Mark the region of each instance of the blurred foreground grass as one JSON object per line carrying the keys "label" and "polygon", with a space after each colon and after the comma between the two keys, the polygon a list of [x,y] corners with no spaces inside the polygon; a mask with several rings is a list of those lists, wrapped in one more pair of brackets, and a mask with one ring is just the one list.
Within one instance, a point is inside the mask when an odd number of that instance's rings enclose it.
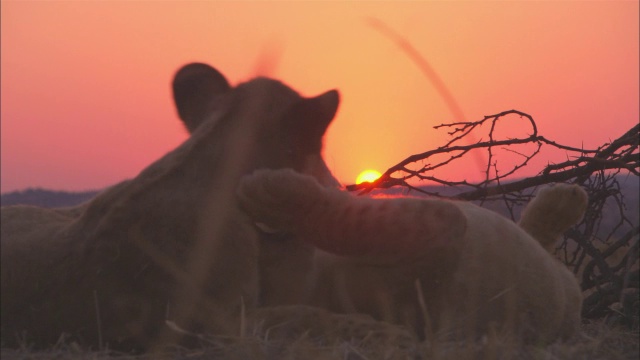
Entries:
{"label": "blurred foreground grass", "polygon": [[90,359],[95,360],[174,359],[180,360],[205,359],[237,360],[296,359],[322,360],[327,359],[361,360],[376,359],[434,359],[459,360],[482,359],[546,359],[571,360],[575,359],[612,360],[640,359],[640,343],[638,331],[609,326],[602,321],[584,323],[581,333],[571,339],[546,346],[520,345],[495,337],[476,342],[440,342],[432,346],[423,342],[408,343],[404,341],[393,342],[400,339],[380,339],[378,334],[372,339],[347,340],[343,339],[327,340],[306,333],[296,338],[271,337],[268,332],[242,338],[213,338],[200,348],[192,349],[177,348],[162,354],[134,356],[106,351],[86,351],[74,344],[66,344],[44,351],[36,351],[28,349],[2,349],[0,357],[4,360],[15,360],[19,359],[40,360],[49,359],[72,360]]}

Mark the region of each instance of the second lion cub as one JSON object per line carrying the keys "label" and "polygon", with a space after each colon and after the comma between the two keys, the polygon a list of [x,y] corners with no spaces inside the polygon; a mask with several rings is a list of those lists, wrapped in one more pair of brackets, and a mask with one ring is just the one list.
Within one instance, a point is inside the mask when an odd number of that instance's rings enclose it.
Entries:
{"label": "second lion cub", "polygon": [[[579,327],[582,295],[574,275],[544,249],[583,216],[587,202],[586,193],[578,186],[561,184],[544,191],[525,211],[521,226],[493,212],[467,202],[411,198],[378,199],[354,196],[336,189],[323,187],[314,178],[288,170],[260,170],[242,180],[238,192],[241,205],[254,219],[280,231],[289,232],[320,249],[315,256],[315,282],[308,299],[309,303],[339,312],[369,313],[377,318],[407,325],[421,332],[426,326],[438,334],[470,336],[481,336],[492,328],[503,334],[509,334],[528,341],[548,342],[571,335]],[[553,221],[548,221],[548,214],[554,214]],[[423,292],[417,297],[416,288]],[[428,314],[422,313],[425,306]]]}

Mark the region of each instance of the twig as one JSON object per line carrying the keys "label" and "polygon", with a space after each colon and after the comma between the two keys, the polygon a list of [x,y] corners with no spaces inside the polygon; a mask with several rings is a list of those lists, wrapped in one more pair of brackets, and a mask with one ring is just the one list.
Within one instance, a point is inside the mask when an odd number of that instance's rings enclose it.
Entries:
{"label": "twig", "polygon": [[[473,122],[459,121],[434,127],[447,130],[451,139],[438,148],[409,156],[384,172],[380,178],[373,182],[347,186],[348,190],[366,194],[373,190],[401,186],[409,190],[435,196],[475,201],[501,200],[514,220],[514,209],[528,201],[537,186],[557,182],[571,182],[581,185],[587,190],[590,199],[587,212],[582,223],[567,232],[564,241],[557,250],[560,257],[580,277],[582,290],[591,292],[585,301],[583,315],[590,317],[603,317],[610,311],[610,305],[622,298],[624,288],[640,286],[628,280],[632,272],[637,270],[629,265],[638,263],[637,249],[633,253],[628,247],[638,243],[638,219],[631,220],[626,217],[624,200],[616,176],[622,172],[636,176],[640,176],[640,163],[639,144],[640,125],[636,125],[618,138],[595,149],[587,149],[557,143],[539,134],[537,125],[531,115],[517,110],[507,110]],[[487,160],[483,168],[484,177],[481,181],[469,182],[465,178],[452,180],[439,177],[436,172],[465,157],[470,151],[487,151]],[[513,181],[509,179],[518,175],[520,170],[530,165],[532,159],[538,156],[544,147],[566,152],[566,161],[548,164],[534,176]],[[500,121],[511,121],[514,117],[525,119],[528,126],[522,130],[525,135],[508,138],[496,136],[496,129]],[[458,191],[446,196],[416,185],[416,181],[430,181]],[[500,168],[498,161],[502,152],[519,155],[515,164],[504,170]],[[482,136],[486,141],[469,142],[465,139],[488,122],[488,133]],[[605,212],[619,219],[613,224],[607,224],[606,233],[600,230]],[[513,146],[533,145],[528,151],[515,150]],[[616,234],[629,228],[626,234],[616,238]],[[618,211],[607,210],[609,206],[616,206]],[[595,241],[602,242],[603,246],[596,245]]]}

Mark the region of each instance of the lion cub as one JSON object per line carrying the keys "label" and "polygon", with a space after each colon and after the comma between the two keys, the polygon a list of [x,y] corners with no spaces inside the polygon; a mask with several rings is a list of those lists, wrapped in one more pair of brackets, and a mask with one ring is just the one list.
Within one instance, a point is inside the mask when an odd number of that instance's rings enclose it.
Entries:
{"label": "lion cub", "polygon": [[369,313],[377,318],[407,325],[422,333],[423,329],[444,336],[476,337],[493,330],[527,341],[549,342],[572,334],[580,325],[581,291],[573,274],[544,249],[583,216],[587,203],[586,193],[579,186],[560,184],[543,191],[525,210],[520,226],[493,212],[467,202],[411,198],[376,199],[356,196],[334,189],[323,187],[313,178],[288,170],[260,170],[243,179],[237,190],[241,205],[253,218],[273,228],[292,233],[324,251],[316,253],[314,289],[308,299],[309,303],[336,311]]}
{"label": "lion cub", "polygon": [[109,188],[84,205],[72,209],[56,210],[19,206],[1,207],[1,340],[3,346],[31,346],[45,348],[65,339],[96,348],[106,347],[123,351],[145,351],[170,344],[189,344],[191,339],[176,331],[175,326],[189,332],[219,335],[239,334],[242,312],[260,306],[296,302],[293,289],[302,288],[314,248],[291,237],[273,241],[257,231],[253,222],[239,208],[235,195],[236,185],[242,176],[261,168],[288,168],[314,176],[330,187],[335,181],[321,156],[323,136],[338,109],[339,95],[335,89],[313,97],[304,97],[288,86],[274,79],[258,78],[231,87],[219,70],[205,64],[193,63],[184,66],[176,73],[172,86],[178,114],[191,135],[185,142],[148,166],[136,177]]}

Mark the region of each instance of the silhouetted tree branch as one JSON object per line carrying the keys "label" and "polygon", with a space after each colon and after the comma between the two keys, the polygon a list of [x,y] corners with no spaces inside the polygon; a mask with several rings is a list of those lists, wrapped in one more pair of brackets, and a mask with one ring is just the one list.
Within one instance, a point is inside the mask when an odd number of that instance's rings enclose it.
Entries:
{"label": "silhouetted tree branch", "polygon": [[[538,186],[556,182],[572,182],[584,187],[590,198],[588,210],[582,222],[565,234],[565,238],[556,253],[579,277],[585,296],[583,315],[587,317],[619,316],[621,321],[638,327],[638,262],[639,220],[627,218],[626,204],[618,181],[620,173],[638,177],[640,173],[639,137],[640,125],[636,125],[618,138],[595,149],[587,149],[566,145],[550,140],[539,134],[535,120],[528,114],[515,110],[509,110],[472,122],[459,122],[435,126],[436,129],[448,129],[450,140],[438,148],[410,156],[390,168],[375,182],[347,186],[347,190],[366,194],[375,189],[384,189],[399,185],[411,191],[442,197],[474,201],[501,201],[515,221],[521,207],[529,201]],[[470,182],[465,178],[451,180],[438,177],[437,172],[468,155],[471,151],[486,151],[487,161],[482,180]],[[565,152],[567,160],[559,163],[549,163],[534,176],[516,180],[509,180],[518,176],[520,170],[530,165],[532,159],[540,155],[543,147]],[[526,135],[511,137],[498,136],[496,129],[499,122],[515,119],[525,119],[528,126],[523,131]],[[417,181],[431,181],[453,190],[453,196],[414,185]],[[505,153],[516,155],[519,160],[505,169],[498,165],[498,158]],[[488,125],[489,131],[478,141],[469,142],[472,132]],[[604,215],[616,219],[613,223],[604,221]],[[515,148],[527,144],[524,151]]]}
{"label": "silhouetted tree branch", "polygon": [[[458,193],[455,198],[467,200],[477,200],[493,195],[513,192],[552,182],[561,182],[576,178],[583,180],[598,170],[625,169],[636,175],[640,175],[639,170],[640,157],[637,150],[639,125],[634,127],[618,139],[595,150],[590,150],[563,145],[539,135],[535,122],[530,115],[516,110],[509,110],[493,115],[485,116],[482,120],[438,125],[433,128],[453,128],[448,134],[453,137],[450,141],[434,150],[412,155],[390,168],[375,182],[347,186],[347,190],[352,191],[359,190],[362,195],[376,188],[387,188],[398,185],[420,192],[425,191],[409,184],[407,180],[426,180],[449,186],[462,186],[474,188],[474,190]],[[446,166],[470,152],[479,149],[485,149],[489,156],[484,180],[476,183],[469,182],[465,179],[455,181],[441,179],[429,174],[434,170]],[[499,184],[498,182],[507,178],[526,166],[532,158],[538,155],[544,145],[577,154],[576,158],[562,163],[548,165],[537,176],[514,182]],[[498,173],[497,168],[492,176],[490,170],[496,166],[494,153],[496,148],[511,146],[521,144],[533,144],[537,147],[528,154],[517,153],[524,159],[506,172]],[[494,139],[494,132],[496,123],[509,115],[517,115],[528,120],[531,132],[530,136],[504,139]],[[467,145],[459,145],[462,139],[487,122],[492,123],[488,136],[490,141],[480,141]],[[408,165],[430,160],[430,158],[442,154],[448,155],[446,159],[424,165],[417,170],[410,169]],[[436,192],[428,194],[439,196]]]}

